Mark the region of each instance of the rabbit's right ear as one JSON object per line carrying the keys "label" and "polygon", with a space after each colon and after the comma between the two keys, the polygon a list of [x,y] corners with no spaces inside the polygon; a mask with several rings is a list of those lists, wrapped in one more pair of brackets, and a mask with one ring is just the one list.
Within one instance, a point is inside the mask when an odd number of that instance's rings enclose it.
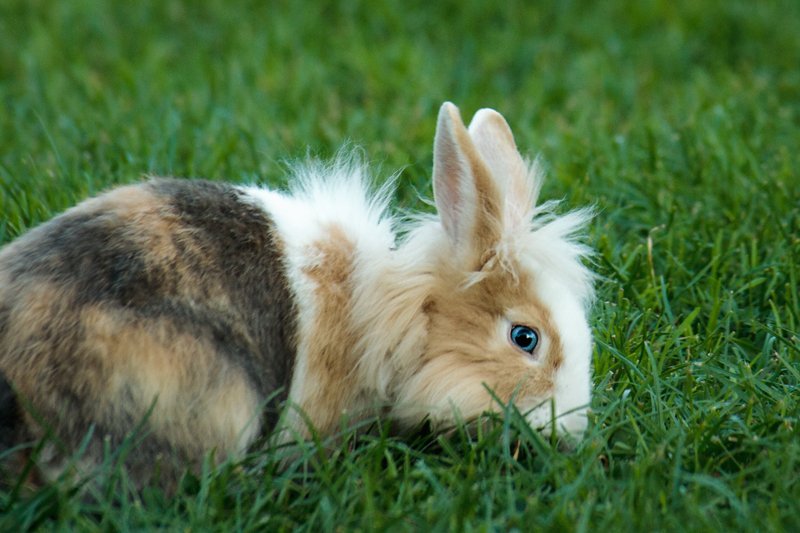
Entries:
{"label": "rabbit's right ear", "polygon": [[502,232],[502,203],[499,190],[486,163],[481,156],[461,119],[458,109],[454,104],[447,102],[440,107],[434,144],[433,180],[435,201],[444,229],[458,257],[467,263],[468,268],[479,269],[483,257],[500,239]]}
{"label": "rabbit's right ear", "polygon": [[501,114],[492,109],[480,109],[474,116],[467,129],[478,151],[496,180],[502,180],[505,200],[503,218],[508,228],[513,229],[525,227],[533,214],[540,183],[535,173],[529,177],[528,167],[518,150],[511,129]]}

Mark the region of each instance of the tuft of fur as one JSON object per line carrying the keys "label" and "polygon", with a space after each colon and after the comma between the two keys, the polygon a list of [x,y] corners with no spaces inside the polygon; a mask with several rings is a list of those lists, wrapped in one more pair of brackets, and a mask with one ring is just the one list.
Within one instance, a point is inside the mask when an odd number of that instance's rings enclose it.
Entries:
{"label": "tuft of fur", "polygon": [[[39,466],[46,478],[58,475],[87,432],[94,428],[81,469],[98,463],[105,442],[119,443],[141,423],[143,452],[127,461],[132,477],[140,485],[150,479],[149,464],[166,463],[160,483],[174,487],[182,465],[199,465],[210,450],[217,459],[240,453],[266,432],[280,441],[334,433],[339,425],[382,413],[409,427],[427,419],[440,429],[514,401],[534,428],[580,435],[585,428],[590,392],[592,339],[586,316],[592,297],[593,276],[583,263],[589,251],[579,238],[592,213],[584,209],[557,216],[555,203],[537,204],[543,176],[539,165],[520,156],[507,123],[495,110],[479,110],[467,128],[454,104],[445,103],[440,110],[434,143],[433,185],[437,213],[402,219],[390,215],[391,182],[376,190],[360,157],[343,152],[331,164],[314,161],[294,167],[287,193],[259,187],[160,179],[117,189],[81,204],[0,250],[0,370],[31,412],[21,414],[25,433],[38,438],[51,432],[58,444]],[[536,330],[540,342],[531,354],[514,345],[509,332],[518,324]]]}

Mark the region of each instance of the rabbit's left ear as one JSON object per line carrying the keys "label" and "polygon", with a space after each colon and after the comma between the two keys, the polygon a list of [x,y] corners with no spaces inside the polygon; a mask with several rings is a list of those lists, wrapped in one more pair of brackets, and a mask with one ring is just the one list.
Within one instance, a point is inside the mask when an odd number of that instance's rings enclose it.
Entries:
{"label": "rabbit's left ear", "polygon": [[502,233],[502,197],[489,167],[482,157],[461,119],[458,109],[454,104],[447,102],[440,109],[435,137],[433,175],[435,202],[445,231],[456,255],[471,269],[480,268],[483,256],[499,241]]}
{"label": "rabbit's left ear", "polygon": [[497,183],[502,186],[505,202],[503,209],[505,225],[514,228],[526,223],[529,219],[536,200],[538,183],[532,181],[528,174],[528,167],[517,149],[511,129],[501,114],[492,109],[482,109],[476,112],[469,126],[468,132],[481,156],[486,163]]}

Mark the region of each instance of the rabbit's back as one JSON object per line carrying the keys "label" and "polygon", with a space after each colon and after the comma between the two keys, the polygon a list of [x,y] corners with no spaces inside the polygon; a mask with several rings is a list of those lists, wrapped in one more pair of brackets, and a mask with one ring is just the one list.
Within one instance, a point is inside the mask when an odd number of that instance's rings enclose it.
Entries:
{"label": "rabbit's back", "polygon": [[95,430],[85,458],[91,461],[102,451],[102,439],[117,443],[144,418],[148,439],[131,460],[149,471],[165,441],[178,453],[177,462],[199,461],[210,448],[223,453],[238,451],[262,431],[276,424],[279,404],[286,398],[294,359],[294,308],[283,266],[280,239],[268,214],[252,204],[238,188],[206,181],[154,180],[144,184],[120,188],[83,203],[28,233],[0,252],[0,369],[27,403],[24,424],[30,437],[39,437],[50,429],[69,448],[76,449],[90,426]]}

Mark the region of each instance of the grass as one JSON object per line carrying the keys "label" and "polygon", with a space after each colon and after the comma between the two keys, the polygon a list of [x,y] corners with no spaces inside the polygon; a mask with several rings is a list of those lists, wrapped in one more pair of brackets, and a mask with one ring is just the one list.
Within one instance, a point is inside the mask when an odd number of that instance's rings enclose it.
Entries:
{"label": "grass", "polygon": [[794,1],[563,2],[343,1],[339,3],[145,0],[139,2],[6,0],[0,7],[0,240],[2,244],[94,192],[152,173],[281,184],[286,161],[311,153],[330,156],[346,139],[363,146],[383,176],[402,167],[397,208],[426,209],[417,194],[430,194],[431,142],[438,105],[453,99],[467,116],[483,105],[497,108],[508,118],[524,151],[542,154],[550,175],[543,194],[572,206],[595,204],[600,210],[588,240],[598,251],[599,295],[592,317],[595,336],[593,418],[585,440],[567,454],[526,429],[511,411],[477,435],[391,437],[382,424],[372,435],[346,434],[329,457],[312,445],[287,469],[278,469],[279,453],[263,453],[188,478],[174,499],[151,489],[134,498],[111,465],[103,472],[113,487],[93,503],[79,497],[70,483],[57,483],[32,494],[0,490],[0,529],[119,530],[160,528],[190,530],[554,530],[797,530],[800,525],[800,169],[800,5]]}

